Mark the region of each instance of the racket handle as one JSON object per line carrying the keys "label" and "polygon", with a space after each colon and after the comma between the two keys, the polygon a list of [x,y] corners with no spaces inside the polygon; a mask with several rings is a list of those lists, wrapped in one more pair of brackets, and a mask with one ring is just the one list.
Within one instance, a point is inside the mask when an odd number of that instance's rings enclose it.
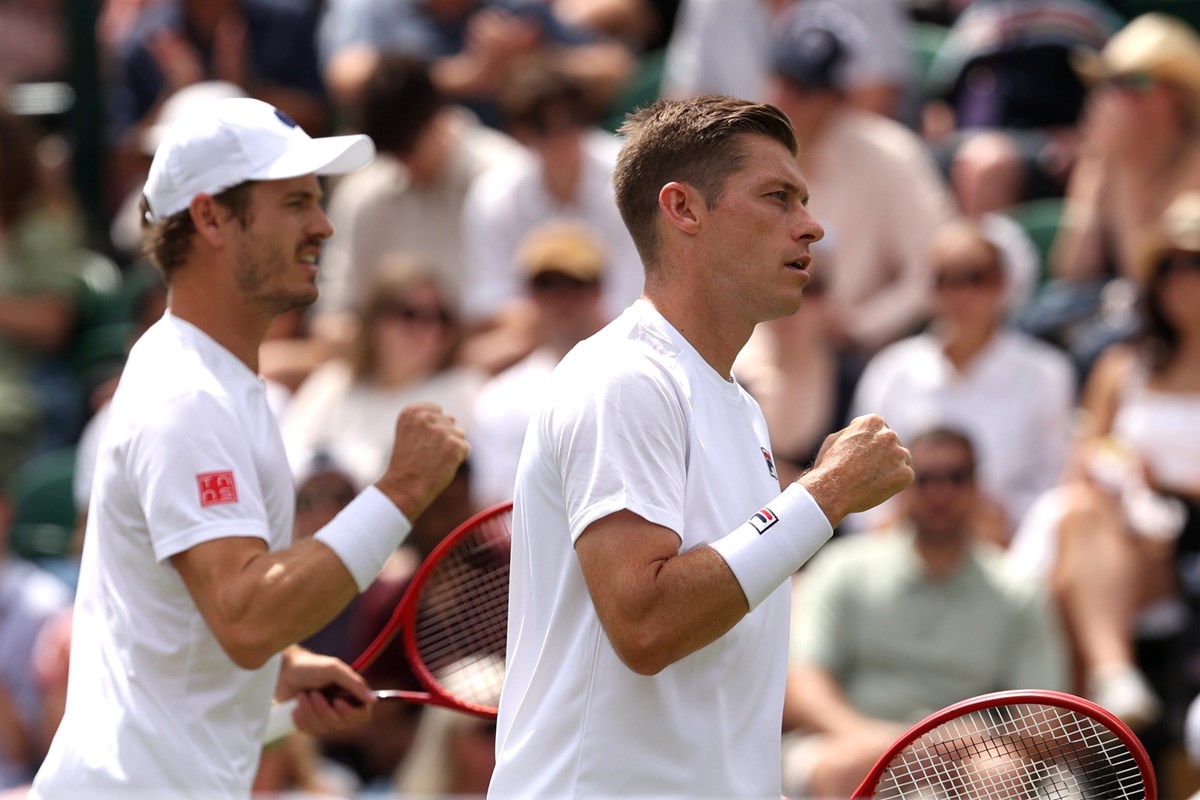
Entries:
{"label": "racket handle", "polygon": [[296,729],[293,719],[293,713],[298,704],[298,700],[293,698],[273,705],[270,710],[263,739],[264,745],[269,745],[283,738]]}

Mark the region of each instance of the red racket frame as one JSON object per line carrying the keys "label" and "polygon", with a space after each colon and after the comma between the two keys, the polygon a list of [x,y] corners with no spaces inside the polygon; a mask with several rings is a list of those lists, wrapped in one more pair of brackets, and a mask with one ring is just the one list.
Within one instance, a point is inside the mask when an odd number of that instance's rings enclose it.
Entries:
{"label": "red racket frame", "polygon": [[1147,752],[1135,734],[1118,717],[1095,703],[1067,693],[1048,690],[1012,690],[981,695],[961,701],[932,714],[911,727],[881,756],[853,794],[851,800],[868,800],[873,797],[876,786],[886,769],[901,752],[919,738],[942,724],[977,711],[1004,706],[1025,704],[1053,706],[1070,710],[1091,718],[1105,726],[1129,749],[1140,771],[1146,790],[1145,800],[1157,800],[1157,783],[1155,773]]}
{"label": "red racket frame", "polygon": [[505,501],[477,513],[462,523],[443,539],[421,563],[388,621],[373,640],[353,662],[352,668],[360,673],[377,659],[399,630],[403,629],[405,651],[410,666],[427,692],[400,690],[388,691],[388,698],[411,702],[431,704],[462,711],[493,721],[498,713],[497,707],[481,705],[463,700],[445,692],[421,658],[416,645],[414,621],[419,607],[417,600],[422,589],[439,565],[443,554],[483,523],[511,511],[513,501]]}

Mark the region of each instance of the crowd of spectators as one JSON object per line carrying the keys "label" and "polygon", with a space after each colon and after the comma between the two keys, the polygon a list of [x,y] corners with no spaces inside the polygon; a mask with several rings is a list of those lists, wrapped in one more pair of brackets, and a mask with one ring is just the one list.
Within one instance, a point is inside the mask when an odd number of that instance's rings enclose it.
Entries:
{"label": "crowd of spectators", "polygon": [[[1200,790],[1200,714],[1187,715],[1200,684],[1200,0],[106,0],[94,3],[0,1],[0,795],[18,797],[45,753],[63,704],[73,590],[96,448],[125,353],[165,310],[166,288],[138,249],[140,189],[162,128],[228,96],[267,100],[312,134],[367,132],[379,148],[373,164],[323,186],[335,234],[322,255],[317,304],[281,318],[263,346],[261,366],[297,482],[296,537],[309,536],[383,471],[396,412],[412,401],[435,401],[455,415],[474,445],[470,459],[378,580],[308,646],[352,660],[380,626],[423,557],[470,513],[509,498],[526,422],[555,363],[639,296],[642,266],[612,197],[622,114],[656,98],[721,92],[775,103],[794,123],[814,216],[823,226],[801,312],[760,326],[734,367],[738,380],[759,401],[773,436],[774,463],[785,483],[810,466],[825,436],[859,414],[878,411],[913,449],[916,483],[887,506],[845,520],[832,543],[795,577],[793,665],[783,723],[785,787],[796,797],[845,795],[891,736],[924,714],[971,694],[1010,688],[1066,689],[1100,702],[1133,726],[1149,747],[1167,798]],[[451,712],[381,704],[367,730],[318,741],[298,734],[265,752],[257,792],[482,794],[491,767],[494,727]],[[414,680],[398,648],[368,679],[404,687]],[[102,111],[92,119],[71,89],[83,73],[99,82]],[[95,48],[72,47],[83,25]]]}

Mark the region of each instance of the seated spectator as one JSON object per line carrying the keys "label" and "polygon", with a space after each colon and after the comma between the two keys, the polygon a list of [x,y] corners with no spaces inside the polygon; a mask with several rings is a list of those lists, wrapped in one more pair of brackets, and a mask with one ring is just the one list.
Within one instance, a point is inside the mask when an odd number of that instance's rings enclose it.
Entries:
{"label": "seated spectator", "polygon": [[569,223],[548,223],[528,235],[517,256],[517,265],[526,282],[527,292],[533,307],[535,349],[530,354],[487,381],[479,392],[473,416],[472,447],[473,476],[472,491],[476,506],[485,507],[512,499],[517,466],[527,426],[534,407],[530,399],[539,397],[546,390],[552,370],[573,346],[602,328],[606,318],[601,303],[608,254],[587,228]]}
{"label": "seated spectator", "polygon": [[[1200,595],[1196,566],[1200,549],[1200,454],[1195,445],[1200,427],[1200,294],[1200,192],[1188,192],[1173,200],[1156,234],[1150,236],[1135,269],[1146,290],[1140,310],[1140,329],[1133,341],[1107,347],[1091,373],[1083,395],[1084,425],[1076,446],[1075,469],[1063,485],[1040,500],[1013,542],[1013,557],[1023,567],[1048,579],[1059,595],[1077,645],[1084,691],[1133,725],[1145,726],[1158,715],[1161,705],[1150,689],[1164,696],[1168,708],[1181,709],[1200,689],[1200,640],[1195,623]],[[1135,667],[1135,663],[1151,676],[1151,687]],[[1135,644],[1147,653],[1139,660]]]}
{"label": "seated spectator", "polygon": [[781,485],[786,485],[815,463],[815,456],[827,435],[841,429],[849,422],[849,407],[864,361],[853,352],[839,347],[827,331],[830,312],[827,287],[828,278],[819,261],[810,270],[812,278],[804,290],[803,307],[796,314],[759,324],[735,362],[734,372],[739,382],[759,403],[772,438],[772,450]]}
{"label": "seated spectator", "polygon": [[931,67],[935,95],[939,96],[926,111],[923,133],[940,153],[949,170],[961,210],[971,217],[1002,210],[1025,199],[1061,195],[1074,160],[1086,87],[1071,66],[1071,56],[1079,48],[1099,49],[1119,27],[1122,20],[1108,7],[1090,0],[974,0],[958,15],[938,50]]}
{"label": "seated spectator", "polygon": [[26,785],[32,778],[46,753],[54,731],[45,724],[43,686],[38,682],[32,657],[35,641],[45,626],[59,613],[70,608],[71,590],[56,577],[8,552],[8,535],[14,512],[12,499],[0,493],[0,790]]}
{"label": "seated spectator", "polygon": [[[4,486],[16,468],[42,440],[58,444],[72,442],[81,424],[73,379],[51,361],[68,345],[76,324],[84,252],[80,246],[81,228],[75,208],[47,185],[35,148],[34,131],[0,102],[0,486]],[[56,417],[47,412],[52,408],[60,411]]]}
{"label": "seated spectator", "polygon": [[1200,190],[1200,36],[1180,20],[1160,14],[1144,14],[1120,30],[1098,55],[1079,60],[1079,68],[1092,84],[1079,160],[1070,177],[1062,226],[1051,251],[1052,276],[1056,280],[1021,318],[1023,328],[1070,348],[1084,374],[1103,347],[1131,333],[1136,320],[1131,308],[1138,281],[1136,265],[1145,236],[1152,232],[1171,199],[1185,190]]}
{"label": "seated spectator", "polygon": [[314,334],[341,349],[352,338],[365,287],[372,281],[370,272],[387,252],[403,252],[437,265],[444,292],[459,306],[465,269],[462,242],[465,235],[463,207],[469,187],[480,174],[516,159],[523,150],[509,137],[483,125],[460,106],[451,104],[432,82],[428,64],[403,55],[385,55],[367,79],[357,113],[357,128],[374,140],[379,154],[368,166],[341,179],[331,192],[328,213],[337,233],[328,244],[321,260],[320,293],[312,326]]}
{"label": "seated spectator", "polygon": [[829,542],[799,575],[793,645],[784,712],[784,744],[784,793],[799,797],[848,797],[878,757],[911,724],[947,705],[986,692],[1010,689],[1063,689],[1067,688],[1066,649],[1057,617],[1037,584],[1010,571],[1000,550],[974,536],[971,522],[979,496],[975,481],[975,458],[971,441],[959,431],[936,427],[910,440],[915,482],[902,495],[903,514],[895,528]]}
{"label": "seated spectator", "polygon": [[[165,0],[144,5],[113,53],[108,53],[106,109],[111,143],[119,154],[137,150],[142,127],[153,122],[155,109],[169,96],[185,86],[207,80],[226,81],[244,89],[247,94],[281,108],[313,135],[323,134],[330,120],[315,54],[315,15],[305,4],[262,0]],[[137,179],[122,169],[116,180],[121,195],[133,188]]]}
{"label": "seated spectator", "polygon": [[817,269],[826,274],[831,332],[841,343],[869,353],[917,329],[928,314],[929,290],[923,255],[928,236],[954,212],[953,197],[924,144],[913,132],[897,122],[858,109],[847,100],[847,75],[856,58],[849,43],[860,35],[851,18],[813,18],[802,13],[782,18],[770,42],[770,74],[765,97],[788,115],[800,141],[799,163],[811,193],[810,209],[825,229],[825,237],[812,248]]}
{"label": "seated spectator", "polygon": [[633,53],[621,42],[597,30],[571,27],[559,17],[553,4],[532,0],[330,0],[323,11],[318,40],[323,75],[337,103],[344,108],[356,105],[361,87],[382,53],[400,53],[430,62],[433,81],[448,98],[471,107],[489,125],[501,124],[494,99],[514,68],[525,58],[542,52],[561,60],[565,69],[583,84],[594,101],[604,106],[632,74]]}
{"label": "seated spectator", "polygon": [[[590,226],[609,254],[603,298],[606,317],[612,319],[641,294],[643,279],[642,264],[615,204],[612,174],[619,149],[618,139],[594,126],[595,109],[586,99],[581,85],[553,63],[529,62],[506,86],[501,100],[509,130],[528,150],[525,156],[489,170],[477,179],[467,195],[463,225],[465,261],[463,311],[467,324],[475,331],[504,325],[513,301],[520,301],[524,286],[515,261],[521,241],[533,230],[546,222],[572,220]],[[483,364],[494,371],[508,364]]]}
{"label": "seated spectator", "polygon": [[331,359],[314,371],[291,398],[281,421],[281,430],[292,464],[300,465],[318,451],[327,452],[348,468],[359,485],[371,484],[382,474],[390,454],[394,420],[403,407],[417,401],[434,401],[470,432],[470,413],[483,376],[472,369],[452,365],[460,333],[457,316],[431,267],[402,255],[385,256],[374,275],[364,303],[361,324],[349,356]]}
{"label": "seated spectator", "polygon": [[[1005,326],[1008,279],[997,247],[969,220],[956,220],[937,230],[925,255],[934,297],[934,314],[929,330],[884,348],[868,362],[858,384],[850,414],[880,413],[904,441],[935,422],[960,426],[975,442],[979,465],[980,510],[988,510],[976,522],[980,534],[1005,544],[1035,498],[1058,482],[1065,466],[1075,399],[1075,375],[1068,357],[1052,347]],[[866,516],[877,521],[890,504]],[[864,526],[860,516],[853,527]]]}
{"label": "seated spectator", "polygon": [[851,25],[862,33],[855,42],[852,64],[847,71],[845,88],[850,102],[860,108],[894,118],[902,112],[901,102],[915,76],[909,44],[909,19],[899,3],[864,0],[683,0],[668,49],[662,90],[665,96],[683,97],[714,93],[754,99],[764,98],[764,86],[770,72],[772,32],[789,23],[785,19],[802,17],[816,26]]}

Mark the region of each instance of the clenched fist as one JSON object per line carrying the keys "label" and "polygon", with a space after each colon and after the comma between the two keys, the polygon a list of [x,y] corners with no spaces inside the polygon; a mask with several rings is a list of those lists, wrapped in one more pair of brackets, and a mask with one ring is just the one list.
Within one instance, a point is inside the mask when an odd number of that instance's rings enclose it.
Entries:
{"label": "clenched fist", "polygon": [[394,443],[388,467],[376,486],[395,503],[410,521],[415,520],[451,481],[470,451],[464,430],[458,426],[454,418],[443,413],[440,407],[432,403],[415,403],[404,408],[398,416]]}
{"label": "clenched fist", "polygon": [[913,479],[910,453],[901,444],[898,436],[878,414],[870,414],[854,418],[847,427],[828,436],[822,445],[813,468],[797,480],[810,492],[835,528],[847,514],[866,510],[883,502],[909,485]]}

